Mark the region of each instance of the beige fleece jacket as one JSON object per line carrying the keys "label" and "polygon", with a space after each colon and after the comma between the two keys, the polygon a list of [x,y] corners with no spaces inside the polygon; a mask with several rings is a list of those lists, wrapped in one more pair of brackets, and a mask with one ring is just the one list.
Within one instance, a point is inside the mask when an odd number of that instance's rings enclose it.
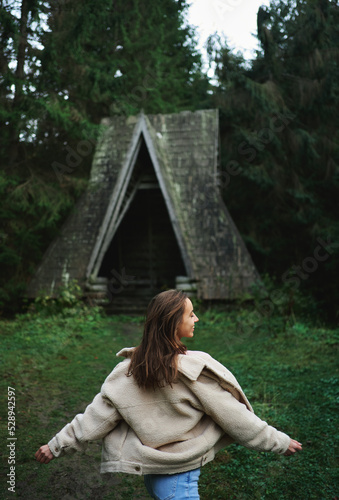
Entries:
{"label": "beige fleece jacket", "polygon": [[48,444],[55,457],[85,449],[89,441],[102,439],[102,455],[101,472],[122,472],[136,474],[157,474],[182,472],[200,467],[213,459],[217,451],[234,442],[261,451],[270,451],[282,454],[288,449],[290,437],[270,426],[255,415],[251,406],[237,381],[230,371],[208,354],[197,351],[188,351],[186,355],[179,355],[178,370],[178,380],[172,387],[168,386],[154,390],[139,389],[133,377],[126,377],[132,348],[125,348],[116,355],[128,358],[118,364],[102,385],[101,391],[83,413],[78,415],[57,434]]}

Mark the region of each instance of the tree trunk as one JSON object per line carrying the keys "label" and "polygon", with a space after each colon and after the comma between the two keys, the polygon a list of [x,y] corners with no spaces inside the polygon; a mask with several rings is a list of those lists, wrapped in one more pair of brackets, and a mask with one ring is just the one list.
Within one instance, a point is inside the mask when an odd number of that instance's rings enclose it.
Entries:
{"label": "tree trunk", "polygon": [[29,7],[29,0],[22,0],[21,7],[20,30],[17,57],[17,65],[15,73],[15,93],[12,106],[13,111],[12,115],[17,122],[11,124],[10,146],[9,155],[9,165],[13,165],[16,161],[18,156],[20,127],[21,120],[20,118],[22,110],[21,111],[22,103],[24,98],[23,93],[23,87],[25,75],[24,67],[26,58],[27,38],[27,26]]}

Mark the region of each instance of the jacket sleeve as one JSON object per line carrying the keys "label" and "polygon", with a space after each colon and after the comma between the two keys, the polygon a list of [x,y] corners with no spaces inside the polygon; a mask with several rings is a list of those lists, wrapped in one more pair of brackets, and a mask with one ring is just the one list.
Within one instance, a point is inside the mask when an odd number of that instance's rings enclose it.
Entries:
{"label": "jacket sleeve", "polygon": [[290,441],[290,437],[284,433],[269,425],[258,417],[252,412],[242,403],[237,400],[231,393],[221,387],[217,381],[205,375],[201,374],[196,381],[191,382],[191,389],[198,398],[201,404],[203,411],[211,417],[223,430],[228,435],[236,442],[248,448],[255,449],[259,451],[271,451],[277,453],[282,454],[288,449]]}
{"label": "jacket sleeve", "polygon": [[109,432],[115,428],[121,419],[119,412],[115,409],[111,402],[100,393],[95,396],[91,404],[88,405],[84,413],[76,415],[74,419],[61,430],[55,437],[51,439],[48,445],[54,456],[58,457],[63,455],[85,450],[89,441],[99,440],[106,436]]}

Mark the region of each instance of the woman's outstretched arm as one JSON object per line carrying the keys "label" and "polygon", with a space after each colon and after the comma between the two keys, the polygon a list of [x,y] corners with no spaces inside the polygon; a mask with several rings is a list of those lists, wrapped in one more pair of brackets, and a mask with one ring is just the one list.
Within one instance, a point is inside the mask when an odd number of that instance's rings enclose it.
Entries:
{"label": "woman's outstretched arm", "polygon": [[223,389],[215,379],[203,374],[195,381],[187,384],[196,395],[200,401],[202,410],[206,413],[236,442],[244,446],[261,451],[270,451],[288,456],[302,449],[302,445],[297,441],[291,438],[286,434],[269,425],[253,413],[247,409],[245,405],[237,400],[231,393]]}
{"label": "woman's outstretched arm", "polygon": [[41,446],[35,454],[36,459],[41,463],[48,464],[54,457],[58,457],[68,453],[73,453],[77,451],[83,451],[87,446],[88,441],[94,441],[102,438],[115,428],[121,419],[120,414],[103,394],[99,393],[95,397],[92,403],[88,405],[84,413],[76,415],[74,419],[68,424],[45,445]]}

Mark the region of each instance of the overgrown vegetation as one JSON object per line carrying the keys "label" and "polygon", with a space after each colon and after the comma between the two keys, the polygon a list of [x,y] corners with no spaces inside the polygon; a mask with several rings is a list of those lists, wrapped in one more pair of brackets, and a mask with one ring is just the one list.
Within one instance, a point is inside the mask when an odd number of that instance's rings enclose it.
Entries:
{"label": "overgrown vegetation", "polygon": [[[189,349],[206,351],[228,367],[237,377],[259,416],[303,443],[304,450],[295,457],[286,457],[252,451],[234,444],[219,453],[214,461],[203,468],[200,484],[201,500],[233,499],[238,500],[293,500],[297,497],[312,500],[336,499],[338,479],[336,456],[338,441],[337,427],[338,383],[338,353],[339,331],[296,317],[284,317],[276,311],[268,316],[258,316],[258,309],[239,306],[238,310],[225,310],[223,306],[204,310],[198,306],[196,311],[200,319],[193,339],[186,341]],[[47,467],[34,461],[34,454],[38,447],[46,442],[77,413],[82,412],[98,391],[105,378],[119,360],[114,355],[121,347],[135,345],[140,341],[142,330],[142,317],[106,316],[98,310],[73,305],[56,314],[46,315],[42,310],[19,316],[14,320],[0,322],[2,336],[1,395],[1,415],[3,434],[6,439],[7,405],[7,386],[14,387],[16,392],[16,498],[33,498],[37,500],[58,500],[62,498],[128,500],[148,498],[142,479],[136,476],[118,475],[99,475],[100,443],[91,443],[84,455],[78,454],[52,461]],[[12,498],[12,493],[5,494],[7,458],[4,452],[5,462],[3,481],[3,498]]]}
{"label": "overgrown vegetation", "polygon": [[[220,108],[221,148],[221,168],[220,184],[226,204],[241,231],[247,246],[260,272],[273,276],[282,284],[287,283],[292,291],[298,288],[316,300],[317,314],[337,322],[338,317],[336,276],[339,272],[339,229],[337,211],[333,209],[339,194],[339,138],[335,110],[338,106],[338,65],[339,57],[337,28],[339,12],[337,2],[312,0],[271,1],[270,7],[259,7],[257,18],[257,34],[261,48],[249,66],[239,54],[234,55],[221,40],[212,37],[210,48],[211,60],[215,63],[218,82],[213,95],[214,106]],[[323,261],[316,258],[320,240],[325,248]],[[326,246],[329,251],[326,258]]]}

